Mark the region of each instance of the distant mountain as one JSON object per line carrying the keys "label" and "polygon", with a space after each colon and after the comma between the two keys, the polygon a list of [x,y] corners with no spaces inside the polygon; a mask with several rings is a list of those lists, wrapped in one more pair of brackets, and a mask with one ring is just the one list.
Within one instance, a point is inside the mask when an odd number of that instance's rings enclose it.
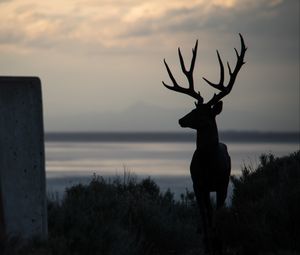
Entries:
{"label": "distant mountain", "polygon": [[59,116],[53,116],[46,119],[46,125],[47,130],[74,131],[80,131],[84,130],[93,131],[102,131],[106,130],[113,131],[133,131],[137,130],[144,131],[161,131],[166,130],[179,131],[180,129],[177,120],[186,113],[182,110],[174,109],[176,110],[166,109],[153,105],[149,105],[142,103],[137,103],[122,111],[116,112],[99,113],[71,114],[66,117]]}
{"label": "distant mountain", "polygon": [[[51,131],[55,130],[60,131],[91,131],[95,132],[102,131],[130,132],[134,131],[147,132],[159,131],[188,132],[190,129],[182,129],[178,124],[178,120],[190,111],[190,108],[186,109],[181,106],[174,109],[170,109],[150,104],[146,104],[142,102],[138,102],[127,108],[121,111],[101,112],[101,111],[78,113],[71,113],[66,116],[59,113],[56,115],[49,116],[45,113],[45,124],[46,130]],[[219,130],[271,130],[275,131],[286,130],[295,130],[296,125],[294,124],[295,120],[291,121],[288,116],[284,122],[273,116],[265,116],[258,113],[254,115],[242,109],[229,109],[225,107],[222,112],[217,118]]]}

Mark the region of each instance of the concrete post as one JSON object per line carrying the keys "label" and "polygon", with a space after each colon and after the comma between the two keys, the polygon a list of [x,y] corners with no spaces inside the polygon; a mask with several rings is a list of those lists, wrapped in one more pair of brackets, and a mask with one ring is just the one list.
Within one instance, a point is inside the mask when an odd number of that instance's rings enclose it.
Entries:
{"label": "concrete post", "polygon": [[3,232],[6,236],[17,236],[23,239],[29,239],[35,237],[45,239],[47,236],[47,219],[45,175],[44,135],[43,124],[42,103],[41,84],[39,78],[35,77],[0,77],[0,204],[0,236]]}

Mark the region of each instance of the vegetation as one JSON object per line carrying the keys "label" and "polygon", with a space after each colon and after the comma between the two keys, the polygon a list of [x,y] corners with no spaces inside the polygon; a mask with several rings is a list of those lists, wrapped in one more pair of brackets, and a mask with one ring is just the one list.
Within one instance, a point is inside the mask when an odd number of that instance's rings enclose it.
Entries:
{"label": "vegetation", "polygon": [[262,155],[260,159],[260,165],[255,169],[248,167],[244,167],[241,178],[234,177],[232,180],[234,187],[231,207],[223,210],[218,216],[218,229],[222,229],[222,239],[226,247],[238,254],[267,254],[282,251],[282,254],[294,254],[292,253],[283,253],[290,251],[300,253],[300,151],[299,151],[288,156],[280,158],[276,158],[272,155]]}
{"label": "vegetation", "polygon": [[[123,179],[119,178],[110,181],[94,176],[93,180],[87,185],[77,185],[66,190],[63,200],[49,201],[48,208],[49,230],[49,238],[47,242],[33,241],[29,244],[21,246],[19,241],[14,239],[4,242],[0,248],[0,254],[10,255],[19,254],[65,254],[110,254],[152,254],[201,254],[201,238],[197,232],[199,216],[193,193],[187,191],[181,197],[181,201],[175,201],[173,195],[169,190],[163,194],[154,181],[148,178],[138,182],[134,177],[125,174]],[[216,223],[217,232],[223,241],[223,247],[227,254],[296,254],[300,252],[300,150],[290,156],[279,158],[269,155],[262,155],[258,168],[244,167],[241,177],[232,178],[234,188],[231,206],[220,211],[216,216]]]}
{"label": "vegetation", "polygon": [[173,195],[169,190],[162,194],[156,183],[149,178],[143,180],[139,182],[133,177],[125,174],[124,179],[119,178],[109,181],[101,177],[94,176],[93,180],[87,185],[77,185],[66,190],[65,196],[62,201],[48,201],[49,240],[45,243],[35,244],[18,250],[18,254],[53,254],[57,255],[78,254],[120,254],[192,254],[191,251],[200,249],[199,236],[197,232],[197,226],[198,212],[193,194],[188,192],[182,196],[181,201],[175,201]]}

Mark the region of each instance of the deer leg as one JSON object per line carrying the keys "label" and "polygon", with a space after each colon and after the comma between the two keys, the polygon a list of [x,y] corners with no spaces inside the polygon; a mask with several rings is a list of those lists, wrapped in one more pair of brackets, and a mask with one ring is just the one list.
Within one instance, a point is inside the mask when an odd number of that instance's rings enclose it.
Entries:
{"label": "deer leg", "polygon": [[217,191],[217,209],[216,213],[217,215],[215,215],[214,220],[215,221],[217,220],[217,222],[215,222],[214,230],[213,236],[214,234],[213,243],[213,244],[215,251],[216,254],[223,254],[223,242],[219,231],[218,224],[217,225],[218,220],[217,218],[219,209],[220,209],[224,206],[227,195],[227,186]]}
{"label": "deer leg", "polygon": [[219,209],[224,206],[227,195],[227,187],[225,187],[221,189],[217,192],[217,209]]}
{"label": "deer leg", "polygon": [[193,179],[193,187],[197,202],[200,213],[201,220],[203,232],[203,241],[205,252],[208,253],[209,251],[209,247],[208,228],[208,218],[206,205],[205,200],[205,196],[203,191],[199,189],[199,184],[196,180],[198,179],[191,178]]}
{"label": "deer leg", "polygon": [[211,217],[212,209],[210,201],[210,193],[207,191],[203,191],[201,192],[200,193],[200,202],[199,207],[201,215],[203,227],[203,239],[205,251],[206,253],[210,253],[211,247],[211,241],[210,237],[211,227]]}
{"label": "deer leg", "polygon": [[[193,185],[193,187],[197,202],[200,214],[201,220],[202,220],[201,224],[203,229],[204,231],[205,233],[206,231],[206,226],[204,218],[205,219],[204,201],[203,196],[202,196],[197,184],[197,183],[194,182]],[[199,227],[200,229],[201,227],[201,226]]]}
{"label": "deer leg", "polygon": [[211,228],[212,224],[212,207],[210,197],[210,192],[208,191],[207,190],[204,194],[204,200],[207,213],[208,227]]}

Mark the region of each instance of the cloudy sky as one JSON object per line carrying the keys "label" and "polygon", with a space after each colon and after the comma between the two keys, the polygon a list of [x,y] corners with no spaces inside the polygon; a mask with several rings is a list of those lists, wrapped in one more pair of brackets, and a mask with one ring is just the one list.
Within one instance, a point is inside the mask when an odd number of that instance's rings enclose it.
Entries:
{"label": "cloudy sky", "polygon": [[45,127],[46,131],[126,131],[165,130],[180,131],[176,120],[193,108],[194,102],[188,96],[172,92],[163,87],[161,81],[170,82],[162,61],[165,57],[181,85],[186,86],[186,81],[181,72],[177,54],[177,46],[181,47],[186,63],[190,59],[195,40],[199,38],[198,55],[194,74],[197,89],[208,101],[214,91],[202,80],[203,76],[215,82],[219,80],[219,68],[215,50],[219,49],[223,60],[235,65],[235,56],[234,47],[240,49],[239,33],[243,34],[248,50],[246,54],[246,63],[240,72],[232,92],[224,100],[223,112],[218,118],[219,128],[223,130],[299,131],[299,0],[214,0],[210,1],[198,0],[174,0],[170,1],[152,0],[54,0],[50,1],[24,0],[0,0],[0,75],[21,75],[38,76],[42,79],[43,91]]}

